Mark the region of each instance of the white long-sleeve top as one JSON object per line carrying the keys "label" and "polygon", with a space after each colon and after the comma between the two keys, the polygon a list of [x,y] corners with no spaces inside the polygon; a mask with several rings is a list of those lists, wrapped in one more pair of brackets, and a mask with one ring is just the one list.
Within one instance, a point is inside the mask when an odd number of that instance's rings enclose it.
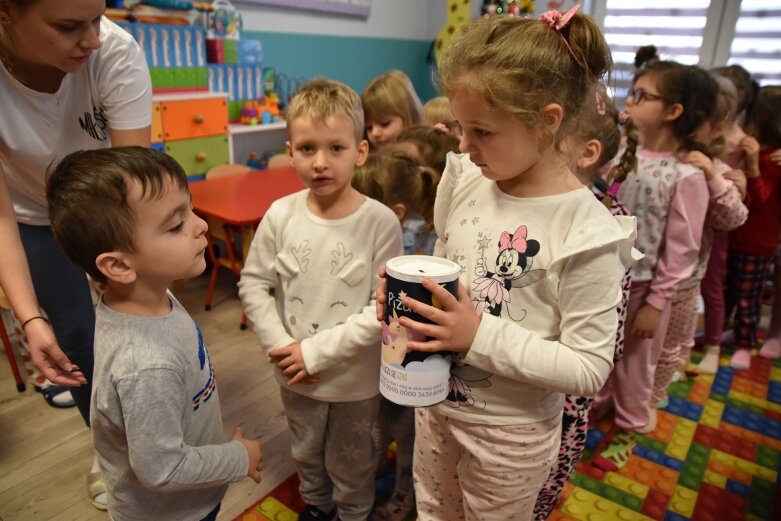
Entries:
{"label": "white long-sleeve top", "polygon": [[602,387],[612,367],[622,278],[631,262],[631,247],[635,232],[634,217],[615,217],[585,188],[547,197],[519,198],[506,195],[464,155],[450,154],[438,190],[435,208],[435,225],[439,239],[434,253],[452,260],[462,267],[461,281],[467,286],[477,311],[483,313],[477,334],[467,354],[453,367],[449,397],[437,406],[439,413],[474,423],[497,424],[526,424],[561,415],[564,393],[582,396],[593,395]]}
{"label": "white long-sleeve top", "polygon": [[[329,220],[314,215],[307,207],[307,189],[275,201],[264,217],[253,240],[239,283],[239,294],[248,318],[264,351],[270,354],[274,349],[300,342],[306,370],[320,379],[318,384],[295,384],[287,389],[322,401],[354,401],[367,399],[378,394],[381,328],[376,318],[374,291],[378,282],[378,270],[388,259],[403,254],[401,227],[395,213],[377,201],[367,198],[357,211],[345,218]],[[278,368],[275,374],[280,385],[288,386],[287,379]]]}

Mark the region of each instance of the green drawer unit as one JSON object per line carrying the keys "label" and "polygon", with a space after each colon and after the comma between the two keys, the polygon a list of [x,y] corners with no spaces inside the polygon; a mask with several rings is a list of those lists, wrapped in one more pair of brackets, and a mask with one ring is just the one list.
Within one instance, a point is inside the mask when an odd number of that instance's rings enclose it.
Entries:
{"label": "green drawer unit", "polygon": [[165,142],[165,151],[180,163],[188,176],[203,174],[211,168],[215,166],[229,163],[229,148],[227,136],[222,135]]}

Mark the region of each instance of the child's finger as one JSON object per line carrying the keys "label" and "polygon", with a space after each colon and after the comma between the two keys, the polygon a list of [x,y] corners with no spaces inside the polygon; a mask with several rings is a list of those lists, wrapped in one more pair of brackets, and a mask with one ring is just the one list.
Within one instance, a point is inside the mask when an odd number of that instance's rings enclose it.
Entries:
{"label": "child's finger", "polygon": [[[442,286],[430,279],[424,278],[422,281],[424,288],[431,292],[440,302],[445,310],[451,309],[457,305],[458,300],[455,296]],[[461,292],[461,288],[459,286],[459,293]]]}

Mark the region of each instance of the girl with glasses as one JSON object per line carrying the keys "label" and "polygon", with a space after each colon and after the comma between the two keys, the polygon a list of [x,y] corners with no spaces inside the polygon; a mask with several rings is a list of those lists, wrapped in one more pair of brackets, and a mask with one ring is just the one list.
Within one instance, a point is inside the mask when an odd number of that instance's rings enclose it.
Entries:
{"label": "girl with glasses", "polygon": [[659,61],[643,67],[636,73],[625,109],[638,129],[639,143],[636,166],[617,191],[618,199],[625,203],[638,221],[638,236],[636,245],[646,256],[631,269],[632,286],[628,308],[623,358],[596,399],[597,408],[612,401],[615,407],[615,422],[620,432],[594,462],[603,469],[616,470],[626,462],[635,447],[634,432],[652,432],[656,426],[656,410],[651,405],[654,377],[670,315],[671,301],[677,286],[690,277],[697,263],[700,242],[709,199],[706,180],[702,170],[684,162],[685,152],[705,148],[693,138],[696,129],[709,118],[715,107],[717,86],[707,73],[699,68],[666,61]]}

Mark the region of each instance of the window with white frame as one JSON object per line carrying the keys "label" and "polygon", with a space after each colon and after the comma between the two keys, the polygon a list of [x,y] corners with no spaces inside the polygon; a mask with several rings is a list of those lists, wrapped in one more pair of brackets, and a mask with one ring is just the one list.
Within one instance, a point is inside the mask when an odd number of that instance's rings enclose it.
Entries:
{"label": "window with white frame", "polygon": [[633,0],[607,0],[604,4],[594,7],[605,15],[601,24],[607,41],[612,51],[615,66],[611,85],[614,96],[619,103],[624,99],[635,72],[634,59],[637,49],[642,46],[652,44],[656,46],[662,59],[669,59],[688,64],[696,64],[700,62],[700,53],[703,43],[703,37],[708,17],[710,0],[689,0],[685,3],[678,0],[657,0],[652,3]]}
{"label": "window with white frame", "polygon": [[747,69],[760,84],[781,84],[781,2],[777,0],[742,0],[730,51],[729,64],[738,64]]}

